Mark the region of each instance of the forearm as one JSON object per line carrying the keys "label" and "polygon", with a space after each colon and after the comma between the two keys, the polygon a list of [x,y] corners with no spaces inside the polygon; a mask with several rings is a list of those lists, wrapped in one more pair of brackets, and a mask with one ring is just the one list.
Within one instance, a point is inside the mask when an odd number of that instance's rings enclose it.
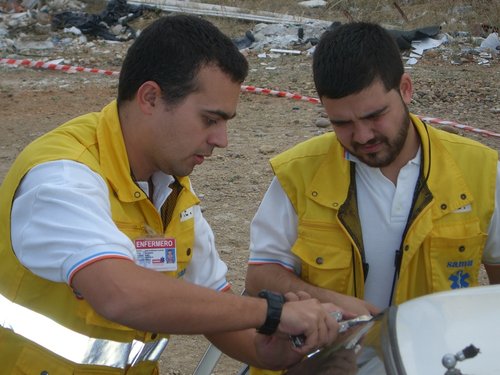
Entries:
{"label": "forearm", "polygon": [[251,295],[256,295],[262,289],[267,289],[282,293],[304,291],[308,293],[312,297],[324,302],[332,302],[332,294],[339,294],[334,292],[312,285],[302,280],[298,276],[279,265],[275,264],[265,264],[263,265],[249,265],[248,267],[245,287],[247,292]]}
{"label": "forearm", "polygon": [[324,303],[332,303],[342,308],[346,312],[356,315],[367,314],[375,314],[379,312],[379,309],[367,302],[360,299],[316,286],[303,281],[300,277],[280,266],[275,264],[266,264],[264,265],[249,265],[247,270],[246,287],[247,292],[251,295],[256,295],[260,289],[268,289],[282,293],[303,291],[307,293],[312,297]]}
{"label": "forearm", "polygon": [[234,359],[251,366],[262,367],[257,354],[254,342],[254,338],[256,334],[256,329],[249,329],[245,330],[236,331],[207,335],[206,338],[214,345],[225,354]]}
{"label": "forearm", "polygon": [[99,314],[110,320],[136,329],[160,333],[183,334],[215,333],[225,331],[259,327],[264,323],[267,309],[266,300],[238,296],[230,293],[221,293],[176,279],[167,277],[163,274],[140,267],[129,261],[117,260],[104,260],[84,268],[75,275],[73,285]]}

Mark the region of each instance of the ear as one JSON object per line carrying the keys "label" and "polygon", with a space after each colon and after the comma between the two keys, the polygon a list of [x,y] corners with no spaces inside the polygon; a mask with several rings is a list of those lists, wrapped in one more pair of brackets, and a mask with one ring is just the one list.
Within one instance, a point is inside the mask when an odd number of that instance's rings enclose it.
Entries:
{"label": "ear", "polygon": [[159,103],[159,100],[161,100],[161,89],[157,83],[153,81],[145,81],[139,88],[137,92],[136,99],[140,108],[143,113],[148,114],[152,113],[152,112]]}
{"label": "ear", "polygon": [[403,100],[407,105],[410,104],[412,97],[413,92],[413,88],[412,81],[408,73],[404,73],[401,78],[400,85],[399,90],[400,88],[400,94]]}

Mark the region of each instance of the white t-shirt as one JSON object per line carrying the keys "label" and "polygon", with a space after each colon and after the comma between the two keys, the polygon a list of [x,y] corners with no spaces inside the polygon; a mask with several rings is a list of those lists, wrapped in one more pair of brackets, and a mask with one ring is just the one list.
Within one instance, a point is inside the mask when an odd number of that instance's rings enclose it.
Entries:
{"label": "white t-shirt", "polygon": [[[137,256],[133,242],[116,226],[112,219],[108,188],[102,177],[83,164],[67,160],[59,160],[41,164],[35,167],[25,176],[17,190],[11,213],[11,232],[13,248],[20,262],[35,274],[51,281],[70,283],[72,276],[80,269],[97,260],[111,257],[120,257],[135,261]],[[200,206],[196,205],[193,209],[195,228],[195,240],[192,259],[183,276],[184,280],[217,290],[224,290],[230,287],[226,279],[227,266],[220,258],[216,249],[212,230],[202,215]],[[152,178],[154,188],[153,201],[158,211],[172,190],[161,186],[168,186],[173,180],[172,176],[157,172]],[[148,184],[140,181],[138,185],[149,195]]]}
{"label": "white t-shirt", "polygon": [[[366,260],[370,267],[365,286],[365,299],[383,310],[389,303],[395,267],[395,252],[399,247],[410,209],[415,185],[418,178],[420,166],[420,150],[415,158],[408,162],[400,171],[396,186],[381,173],[380,169],[370,167],[350,155],[349,160],[356,162],[356,181],[359,213],[361,225],[363,229],[363,238]],[[279,264],[300,276],[301,270],[300,259],[290,251],[297,238],[297,216],[291,203],[276,177],[274,177],[252,221],[250,232],[250,253],[249,264],[261,264],[270,263]],[[500,264],[500,164],[498,164],[495,208],[488,231],[488,237],[483,256],[483,262],[487,264]]]}

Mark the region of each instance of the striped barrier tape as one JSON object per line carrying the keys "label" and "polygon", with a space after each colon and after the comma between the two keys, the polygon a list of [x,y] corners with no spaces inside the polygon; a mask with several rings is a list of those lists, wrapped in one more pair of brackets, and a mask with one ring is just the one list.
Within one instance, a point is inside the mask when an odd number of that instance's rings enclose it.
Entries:
{"label": "striped barrier tape", "polygon": [[[242,85],[240,89],[244,92],[257,93],[274,96],[287,98],[304,101],[315,104],[322,104],[318,98],[303,96],[299,94],[284,91],[274,90],[264,88],[260,88],[253,86],[248,86]],[[481,134],[485,136],[496,137],[500,138],[500,133],[496,133],[491,131],[475,128],[471,126],[462,124],[456,122],[433,117],[423,116],[417,115],[421,120],[430,123],[449,126],[457,128],[462,130],[467,131],[473,132]]]}
{"label": "striped barrier tape", "polygon": [[[18,67],[19,66],[63,71],[69,73],[84,72],[101,74],[111,76],[119,76],[119,71],[104,70],[100,69],[66,65],[29,60],[30,59],[18,60],[14,59],[0,58],[0,64],[5,64]],[[319,99],[285,91],[275,90],[248,85],[241,85],[241,91],[245,92],[268,95],[303,101],[315,104],[321,104]],[[500,138],[500,133],[496,133],[491,131],[475,128],[471,126],[462,124],[456,122],[433,117],[423,116],[417,116],[424,121],[435,124],[451,126],[461,130],[473,132],[486,136]]]}
{"label": "striped barrier tape", "polygon": [[69,73],[83,72],[103,74],[103,75],[114,76],[119,75],[119,72],[107,70],[98,69],[94,68],[87,68],[76,66],[66,65],[40,61],[35,61],[27,59],[21,60],[12,59],[4,58],[0,58],[0,63],[15,66],[17,67],[20,66],[28,67],[63,71]]}

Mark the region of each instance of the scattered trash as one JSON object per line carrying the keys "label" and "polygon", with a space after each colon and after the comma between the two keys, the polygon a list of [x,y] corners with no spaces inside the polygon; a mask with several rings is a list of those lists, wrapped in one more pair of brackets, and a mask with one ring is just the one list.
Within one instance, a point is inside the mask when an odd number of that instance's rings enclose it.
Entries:
{"label": "scattered trash", "polygon": [[497,35],[500,31],[500,27],[496,26],[488,25],[490,24],[481,23],[479,26],[484,34],[487,35],[491,33],[497,33]]}
{"label": "scattered trash", "polygon": [[386,28],[388,32],[395,38],[398,45],[401,50],[407,50],[412,48],[414,41],[425,40],[435,37],[440,33],[441,27],[439,26],[430,26],[428,27],[420,28],[408,31],[399,30]]}
{"label": "scattered trash", "polygon": [[489,34],[487,38],[481,43],[480,48],[482,50],[488,51],[496,53],[500,53],[500,41],[499,36],[497,32],[496,32]]}
{"label": "scattered trash", "polygon": [[297,49],[295,47],[304,47],[309,48],[317,43],[322,33],[327,30],[330,25],[329,22],[322,21],[320,22],[308,22],[301,24],[292,24],[288,23],[280,24],[268,24],[260,23],[256,25],[253,30],[253,34],[255,38],[255,42],[250,47],[252,50],[259,51],[271,48],[280,49]]}
{"label": "scattered trash", "polygon": [[[5,11],[9,5],[8,13],[0,13],[0,49],[4,56],[11,53],[15,59],[19,55],[49,57],[55,52],[70,47],[85,51],[87,57],[76,64],[96,63],[91,52],[100,44],[114,42],[124,42],[135,38],[137,33],[128,23],[139,17],[148,17],[145,10],[157,13],[162,9],[176,8],[167,12],[183,12],[241,19],[242,14],[249,11],[239,8],[181,0],[109,0],[101,0],[104,10],[96,14],[84,11],[86,6],[94,2],[82,2],[78,0],[0,0],[0,12]],[[440,26],[430,26],[408,30],[401,30],[387,26],[386,28],[395,38],[408,68],[417,63],[426,51],[433,49],[442,56],[441,61],[451,64],[463,64],[472,63],[487,66],[497,61],[500,56],[500,42],[498,36],[498,28],[484,24],[478,24],[480,31],[458,31],[450,35],[442,32]],[[256,24],[239,37],[233,38],[233,42],[246,55],[253,53],[262,58],[278,58],[284,55],[296,55],[311,56],[322,34],[339,26],[341,22],[335,20],[327,21],[260,11],[253,11],[251,20],[258,21],[261,16],[262,22]],[[324,4],[320,1],[302,1],[301,4],[309,6]],[[115,61],[118,66],[121,62],[122,54],[117,52]],[[278,67],[265,66],[268,71]],[[453,12],[462,12],[462,8],[456,8]],[[354,12],[355,8],[349,8],[349,12]]]}
{"label": "scattered trash", "polygon": [[271,47],[270,52],[286,54],[300,55],[301,53],[301,51],[299,50],[292,50],[280,49],[272,48]]}
{"label": "scattered trash", "polygon": [[309,0],[307,1],[302,1],[298,3],[300,5],[309,8],[318,8],[326,6],[327,2],[323,0]]}
{"label": "scattered trash", "polygon": [[233,41],[239,50],[245,49],[251,46],[254,41],[255,43],[255,38],[252,32],[251,31],[247,31],[244,36],[239,38],[233,39]]}
{"label": "scattered trash", "polygon": [[322,21],[309,18],[285,14],[281,14],[265,11],[252,11],[236,7],[213,4],[208,4],[188,1],[170,0],[132,0],[128,3],[135,5],[141,5],[146,4],[160,10],[172,12],[178,12],[201,15],[219,17],[240,19],[258,22],[273,23],[288,23],[299,24],[309,22],[320,22]]}
{"label": "scattered trash", "polygon": [[[127,4],[126,0],[110,0],[107,5],[105,10],[98,15],[81,12],[66,11],[54,14],[52,20],[52,27],[55,29],[63,29],[69,27],[76,27],[84,34],[97,36],[107,40],[118,41],[123,41],[135,38],[135,31],[131,28],[127,26],[127,22],[132,20],[142,15],[144,8],[143,6],[132,6]],[[119,25],[124,27],[116,29],[120,34],[113,33],[112,26]]]}
{"label": "scattered trash", "polygon": [[413,40],[411,44],[412,48],[409,58],[407,61],[407,65],[413,65],[417,62],[419,58],[421,58],[424,53],[424,51],[430,49],[435,48],[447,41],[447,34],[443,34],[440,39],[435,39],[427,37],[423,39],[419,39]]}

